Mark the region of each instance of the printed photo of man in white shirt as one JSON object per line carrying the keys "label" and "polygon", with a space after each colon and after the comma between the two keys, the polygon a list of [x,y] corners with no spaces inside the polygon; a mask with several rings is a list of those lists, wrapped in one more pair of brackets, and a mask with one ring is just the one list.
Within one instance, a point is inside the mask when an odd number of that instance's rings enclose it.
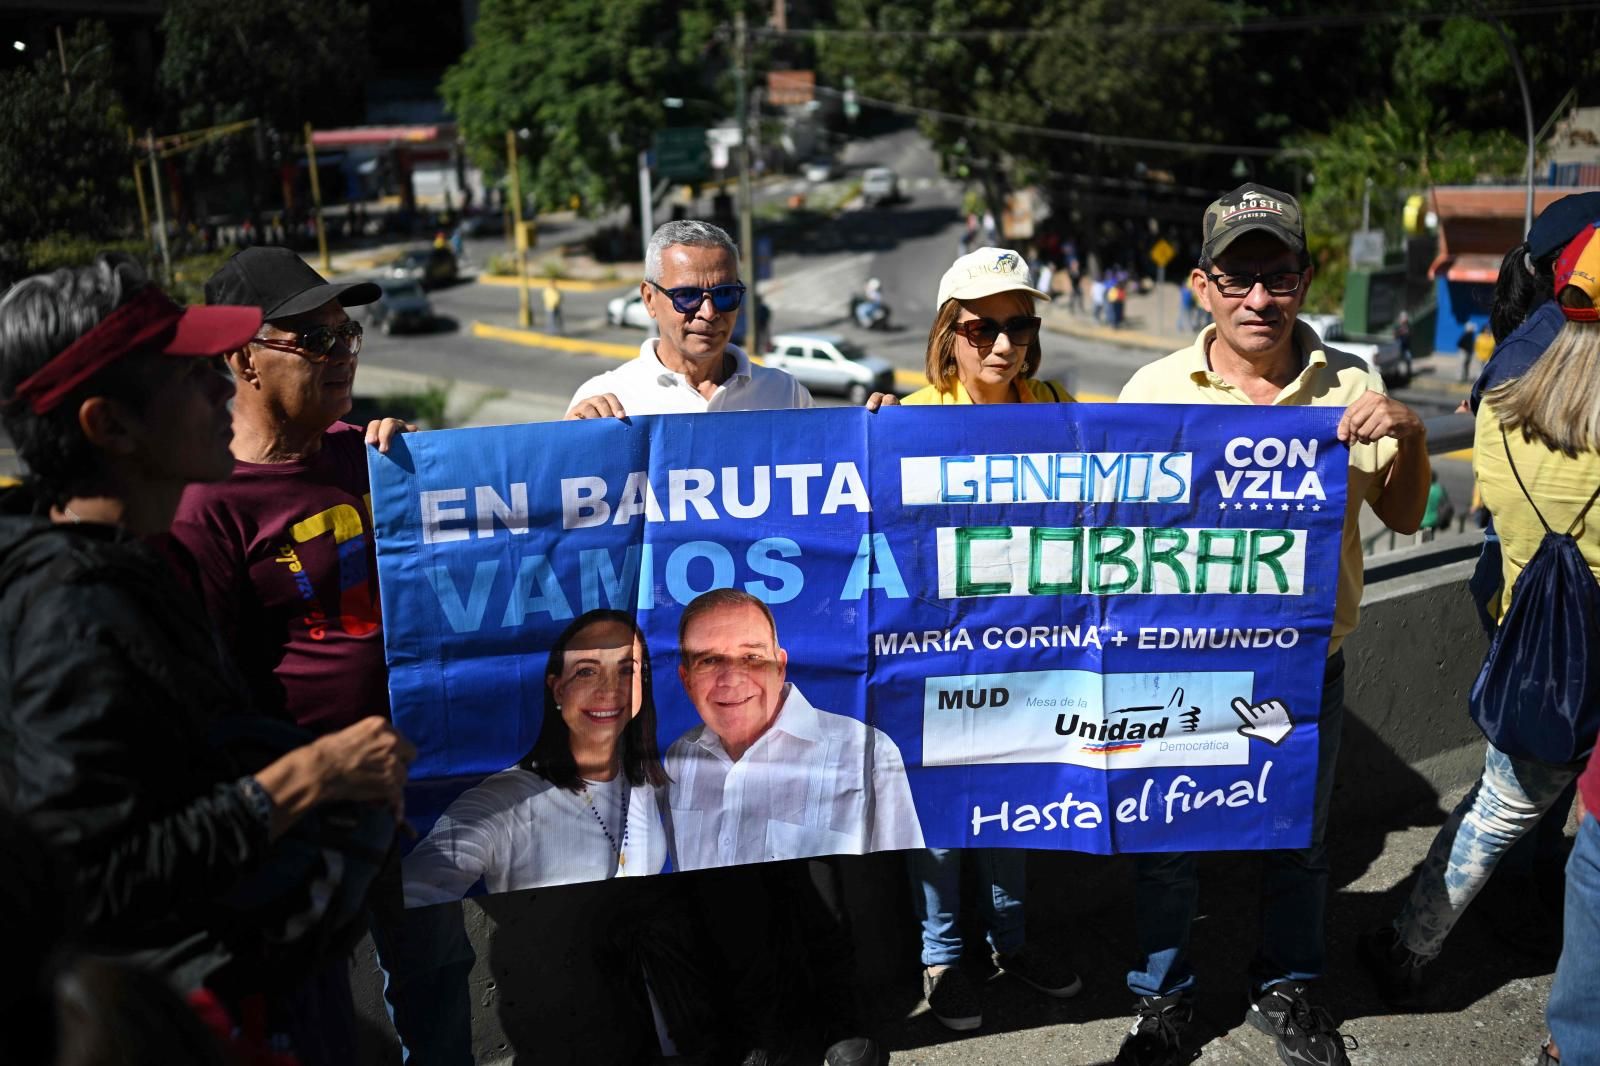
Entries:
{"label": "printed photo of man in white shirt", "polygon": [[687,870],[831,854],[851,854],[923,847],[923,838],[900,751],[888,735],[853,718],[814,707],[786,677],[787,653],[779,646],[773,616],[763,601],[737,589],[717,589],[699,596],[686,607],[679,626],[680,680],[703,722],[676,740],[667,751],[671,847],[676,868]]}

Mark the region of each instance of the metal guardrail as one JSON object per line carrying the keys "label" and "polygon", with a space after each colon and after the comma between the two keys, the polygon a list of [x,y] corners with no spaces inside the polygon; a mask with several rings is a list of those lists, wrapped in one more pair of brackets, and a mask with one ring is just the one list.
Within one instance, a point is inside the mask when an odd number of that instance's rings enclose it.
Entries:
{"label": "metal guardrail", "polygon": [[[1464,412],[1453,412],[1423,419],[1427,435],[1429,455],[1436,455],[1473,447],[1475,432],[1475,416]],[[1430,543],[1440,538],[1453,538],[1466,532],[1471,517],[1466,508],[1460,508],[1452,530],[1420,530],[1412,534],[1402,534],[1385,528],[1362,539],[1363,555],[1375,555],[1381,542],[1384,552],[1397,551]],[[1460,552],[1452,552],[1439,557],[1438,563],[1454,561]],[[1478,542],[1475,537],[1470,542],[1472,556],[1476,554]]]}
{"label": "metal guardrail", "polygon": [[1475,432],[1475,416],[1464,412],[1452,412],[1447,414],[1432,416],[1423,420],[1427,435],[1430,455],[1470,448],[1473,444]]}

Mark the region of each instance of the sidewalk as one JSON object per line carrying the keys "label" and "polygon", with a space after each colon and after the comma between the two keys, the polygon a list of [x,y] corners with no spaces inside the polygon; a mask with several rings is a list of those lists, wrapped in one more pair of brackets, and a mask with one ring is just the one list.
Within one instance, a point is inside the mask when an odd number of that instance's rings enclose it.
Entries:
{"label": "sidewalk", "polygon": [[[1329,969],[1322,996],[1343,1031],[1360,1045],[1348,1053],[1353,1066],[1455,1066],[1483,1064],[1532,1066],[1545,1033],[1543,1011],[1554,967],[1554,955],[1515,949],[1496,934],[1536,901],[1492,898],[1493,884],[1466,913],[1428,974],[1436,995],[1427,1010],[1395,1014],[1382,1004],[1355,955],[1357,937],[1397,913],[1438,824],[1459,795],[1452,794],[1387,819],[1387,824],[1358,823],[1335,810],[1329,833],[1332,879],[1327,922]],[[984,1026],[971,1034],[951,1033],[930,1016],[911,981],[899,982],[878,1006],[898,1017],[880,1032],[894,1063],[915,1066],[1048,1063],[1057,1066],[1110,1064],[1131,1019],[1132,999],[1123,982],[1136,950],[1130,860],[1033,851],[1030,855],[1029,943],[1067,956],[1084,979],[1086,990],[1073,1000],[1050,1000],[1002,976],[984,987]],[[1256,864],[1247,853],[1201,856],[1201,907],[1194,929],[1192,956],[1198,977],[1196,1014],[1209,1037],[1199,1062],[1216,1066],[1271,1066],[1279,1061],[1272,1041],[1244,1022],[1246,980],[1257,928]]]}

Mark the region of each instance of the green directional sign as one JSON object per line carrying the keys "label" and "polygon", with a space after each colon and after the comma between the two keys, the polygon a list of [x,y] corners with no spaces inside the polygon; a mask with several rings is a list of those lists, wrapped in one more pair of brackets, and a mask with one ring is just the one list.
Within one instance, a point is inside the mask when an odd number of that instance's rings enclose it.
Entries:
{"label": "green directional sign", "polygon": [[659,178],[671,182],[697,182],[705,180],[709,176],[710,164],[710,152],[704,128],[670,128],[657,131],[654,138],[654,167]]}

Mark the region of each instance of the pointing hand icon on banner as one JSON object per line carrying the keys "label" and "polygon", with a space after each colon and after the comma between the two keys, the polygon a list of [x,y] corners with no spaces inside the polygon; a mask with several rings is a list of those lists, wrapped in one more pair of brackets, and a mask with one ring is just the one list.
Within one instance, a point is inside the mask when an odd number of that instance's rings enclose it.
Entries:
{"label": "pointing hand icon on banner", "polygon": [[1270,699],[1253,706],[1236,696],[1231,703],[1232,708],[1244,723],[1238,730],[1241,735],[1261,739],[1275,746],[1279,745],[1293,730],[1294,724],[1284,703],[1277,699]]}

